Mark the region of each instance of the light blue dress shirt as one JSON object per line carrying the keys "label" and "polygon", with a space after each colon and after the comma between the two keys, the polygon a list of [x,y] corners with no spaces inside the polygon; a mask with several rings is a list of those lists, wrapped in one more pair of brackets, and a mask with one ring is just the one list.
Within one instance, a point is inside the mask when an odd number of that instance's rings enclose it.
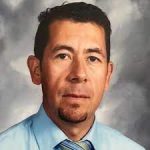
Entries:
{"label": "light blue dress shirt", "polygon": [[[45,112],[43,106],[41,106],[37,114],[34,115],[26,119],[20,123],[8,129],[2,133],[0,135],[0,150],[54,150],[54,147],[62,141],[69,138],[52,122]],[[84,140],[86,139],[91,141],[95,148],[95,150],[144,150],[144,148],[139,145],[123,135],[117,131],[99,123],[95,121],[92,127],[85,137],[82,139]]]}

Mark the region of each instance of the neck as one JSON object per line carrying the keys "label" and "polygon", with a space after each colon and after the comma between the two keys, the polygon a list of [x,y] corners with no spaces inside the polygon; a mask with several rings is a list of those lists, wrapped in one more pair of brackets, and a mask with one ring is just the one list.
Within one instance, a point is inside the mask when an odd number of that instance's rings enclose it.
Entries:
{"label": "neck", "polygon": [[78,123],[67,122],[62,120],[57,116],[55,114],[55,116],[51,114],[54,114],[54,112],[49,111],[48,105],[43,103],[43,104],[45,111],[51,120],[63,131],[68,138],[74,141],[78,141],[82,139],[88,132],[92,126],[94,121],[94,116],[87,118],[85,121]]}
{"label": "neck", "polygon": [[68,138],[74,141],[78,141],[82,139],[88,132],[92,126],[94,121],[94,117],[93,119],[84,121],[79,123],[70,123],[63,121],[61,121],[60,125],[59,123],[57,124],[61,130],[65,133]]}

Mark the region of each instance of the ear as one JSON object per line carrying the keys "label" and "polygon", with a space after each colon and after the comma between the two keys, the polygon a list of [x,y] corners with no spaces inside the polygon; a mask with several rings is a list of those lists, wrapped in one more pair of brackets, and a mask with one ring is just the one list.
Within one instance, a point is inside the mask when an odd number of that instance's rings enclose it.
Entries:
{"label": "ear", "polygon": [[108,64],[107,74],[105,86],[105,90],[108,90],[111,78],[113,70],[113,63],[110,61]]}
{"label": "ear", "polygon": [[32,55],[30,55],[27,60],[27,64],[30,72],[31,78],[33,83],[37,85],[41,84],[41,73],[40,64],[40,60],[39,59]]}

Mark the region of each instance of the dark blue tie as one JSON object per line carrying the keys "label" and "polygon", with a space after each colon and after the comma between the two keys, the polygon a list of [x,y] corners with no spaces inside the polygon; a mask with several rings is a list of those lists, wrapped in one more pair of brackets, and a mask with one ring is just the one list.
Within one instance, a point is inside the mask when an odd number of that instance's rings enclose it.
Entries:
{"label": "dark blue tie", "polygon": [[66,139],[66,140],[63,141],[55,147],[55,150],[94,150],[94,148],[91,142],[87,140],[84,141],[74,142]]}

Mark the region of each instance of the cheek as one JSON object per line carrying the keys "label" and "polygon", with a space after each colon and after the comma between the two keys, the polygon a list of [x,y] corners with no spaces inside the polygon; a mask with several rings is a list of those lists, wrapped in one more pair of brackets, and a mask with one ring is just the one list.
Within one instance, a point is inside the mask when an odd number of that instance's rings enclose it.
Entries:
{"label": "cheek", "polygon": [[106,79],[106,70],[104,69],[100,69],[98,70],[93,73],[92,73],[91,77],[92,83],[90,84],[92,84],[95,95],[95,96],[99,96],[100,97],[103,93],[105,87]]}
{"label": "cheek", "polygon": [[95,73],[93,77],[92,80],[93,78],[91,85],[93,90],[93,94],[94,94],[92,98],[92,101],[90,102],[94,103],[89,105],[92,106],[91,109],[96,110],[100,104],[102,99],[105,87],[106,77],[104,74],[98,73],[96,75]]}
{"label": "cheek", "polygon": [[52,109],[56,107],[58,107],[58,106],[60,102],[61,97],[59,93],[62,81],[61,83],[61,75],[56,68],[56,71],[55,68],[51,67],[47,67],[47,68],[44,73],[42,78],[43,78],[42,86],[43,90],[43,95],[46,100],[47,98],[48,104],[49,102],[49,107]]}
{"label": "cheek", "polygon": [[51,90],[52,95],[54,95],[58,94],[60,89],[63,84],[63,83],[65,80],[65,70],[64,72],[63,67],[58,67],[54,65],[50,65],[46,68],[48,68],[46,72],[47,76],[47,81],[49,90]]}

